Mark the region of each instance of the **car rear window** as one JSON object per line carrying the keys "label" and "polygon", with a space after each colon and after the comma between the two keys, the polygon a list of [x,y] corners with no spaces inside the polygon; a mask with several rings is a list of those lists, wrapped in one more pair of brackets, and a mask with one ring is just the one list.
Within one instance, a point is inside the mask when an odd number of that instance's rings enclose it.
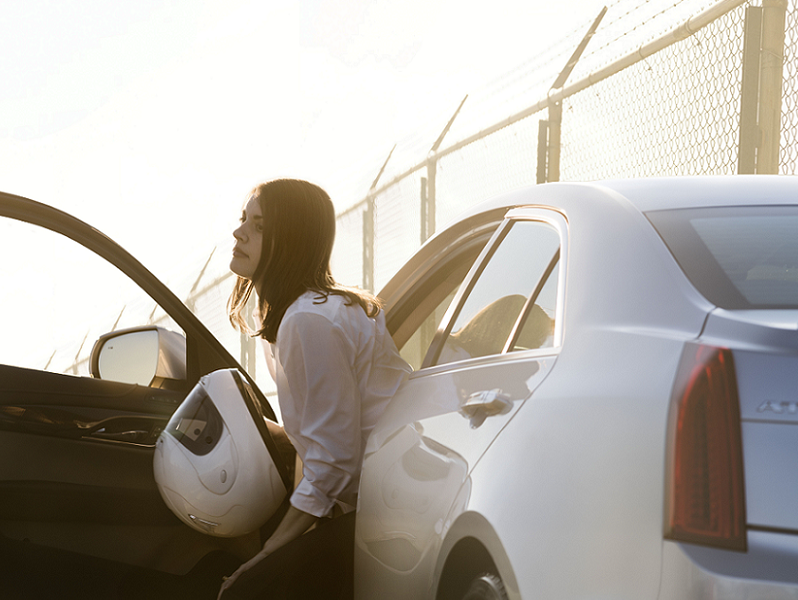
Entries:
{"label": "car rear window", "polygon": [[691,282],[712,303],[725,309],[798,308],[798,206],[745,206],[653,211],[646,214]]}

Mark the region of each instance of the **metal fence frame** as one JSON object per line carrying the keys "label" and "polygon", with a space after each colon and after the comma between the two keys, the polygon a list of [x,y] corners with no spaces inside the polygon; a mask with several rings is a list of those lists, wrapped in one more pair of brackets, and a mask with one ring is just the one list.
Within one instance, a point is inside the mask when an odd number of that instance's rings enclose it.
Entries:
{"label": "metal fence frame", "polygon": [[[554,181],[571,176],[574,156],[580,152],[568,140],[574,139],[568,128],[574,112],[568,112],[586,92],[613,85],[625,73],[632,73],[651,58],[665,53],[712,25],[718,27],[717,36],[739,36],[740,55],[732,57],[731,90],[725,90],[725,111],[738,119],[725,133],[723,152],[730,156],[720,167],[711,162],[702,172],[773,173],[794,173],[798,164],[798,83],[792,83],[798,68],[798,0],[723,0],[690,17],[677,26],[568,84],[566,80],[580,54],[576,51],[553,86],[539,100],[445,147],[443,142],[468,97],[464,98],[422,161],[379,184],[393,153],[392,149],[365,197],[337,215],[337,237],[332,269],[339,281],[359,284],[365,289],[377,291],[416,249],[435,232],[439,224],[486,196],[517,185]],[[230,333],[229,324],[218,317],[225,314],[224,302],[231,286],[231,274],[211,266],[209,257],[188,295],[187,303],[235,355],[254,377],[267,371],[252,337]],[[486,184],[483,189],[452,192],[451,188],[469,184],[457,181],[453,163],[472,161],[485,174],[493,168],[494,149],[511,137],[521,150],[512,153],[515,163],[505,167],[513,176],[499,185]],[[676,158],[667,173],[693,173],[696,168]],[[728,31],[717,25],[734,13],[733,26],[744,31]],[[153,311],[148,321],[155,323],[164,316]],[[260,377],[259,384],[274,393],[266,378]],[[592,34],[590,30],[582,43],[587,44]],[[535,123],[530,117],[546,115]],[[212,279],[207,285],[200,285],[203,279]],[[736,142],[727,143],[733,132]]]}

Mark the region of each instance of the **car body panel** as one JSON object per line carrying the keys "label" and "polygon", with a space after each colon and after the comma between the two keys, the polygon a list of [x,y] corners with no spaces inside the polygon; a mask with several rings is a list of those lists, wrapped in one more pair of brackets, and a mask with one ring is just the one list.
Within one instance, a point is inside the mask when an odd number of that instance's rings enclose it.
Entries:
{"label": "car body panel", "polygon": [[[428,599],[461,597],[441,588],[460,567],[465,578],[473,567],[456,552],[459,544],[486,548],[491,560],[480,564],[499,573],[509,598],[664,598],[699,597],[690,586],[661,581],[664,576],[705,577],[690,545],[665,540],[672,393],[685,343],[732,346],[739,366],[744,445],[753,445],[769,419],[756,412],[762,404],[759,381],[766,377],[757,361],[769,359],[777,347],[784,375],[768,394],[781,403],[785,428],[793,428],[795,311],[722,311],[703,297],[686,276],[644,213],[649,210],[767,203],[796,204],[798,179],[773,177],[714,177],[550,184],[515,191],[476,206],[454,225],[503,211],[508,220],[526,210],[557,212],[567,223],[567,259],[561,267],[565,278],[561,346],[553,352],[544,377],[487,444],[458,420],[457,407],[432,382],[454,384],[455,376],[469,381],[470,389],[501,387],[501,382],[482,380],[484,364],[507,364],[507,381],[523,380],[516,358],[510,354],[420,369],[397,395],[371,436],[363,474],[356,541],[356,598],[413,596]],[[432,270],[437,251],[440,260],[456,249],[457,229],[438,233],[385,289],[389,307],[403,304],[404,282]],[[754,498],[755,477],[748,477],[753,553],[777,552],[754,521],[772,522],[756,515],[783,513],[794,507],[792,491],[767,504]],[[428,498],[426,506],[435,506],[437,518],[392,514],[384,490],[400,498],[412,491]],[[446,468],[437,494],[410,476],[429,456],[430,450]],[[374,541],[400,539],[417,544],[412,559],[400,564],[386,545],[375,552]],[[746,472],[765,464],[767,455],[760,443],[758,452],[746,452]],[[438,329],[445,330],[454,311],[451,306]],[[794,461],[784,457],[782,476]],[[787,433],[785,447],[798,447]],[[735,553],[710,548],[724,558]],[[771,484],[763,470],[762,490]],[[795,590],[777,586],[780,594]]]}
{"label": "car body panel", "polygon": [[795,474],[798,457],[798,310],[754,310],[730,311],[716,308],[709,317],[702,339],[706,342],[733,348],[739,394],[745,474],[746,508],[749,527],[798,531],[798,485]]}
{"label": "car body panel", "polygon": [[795,600],[798,596],[798,570],[794,567],[798,561],[798,541],[795,536],[772,532],[749,531],[748,552],[740,553],[669,541],[664,542],[662,571],[671,575],[662,579],[659,597],[689,600],[696,600],[708,598],[722,598],[730,600],[747,600],[751,598],[766,598],[770,600]]}
{"label": "car body panel", "polygon": [[747,519],[749,526],[779,530],[787,530],[798,531],[798,487],[795,473],[798,460],[798,425],[789,423],[759,422],[743,421],[742,426],[744,457]]}
{"label": "car body panel", "polygon": [[[473,476],[472,509],[480,512],[492,525],[512,563],[522,597],[654,597],[660,565],[664,489],[662,466],[665,462],[667,403],[658,402],[662,394],[668,394],[681,352],[681,343],[671,339],[655,345],[645,336],[615,332],[597,333],[583,343],[598,348],[609,346],[625,348],[624,354],[615,353],[583,370],[576,381],[562,367],[569,358],[561,354],[551,373],[481,460]],[[652,361],[662,367],[656,375],[630,368],[625,381],[619,383],[614,376],[613,361],[626,360],[630,364]],[[596,390],[606,390],[609,381],[614,391],[597,395]],[[519,515],[523,515],[523,528],[519,524]],[[504,475],[498,484],[496,473]]]}
{"label": "car body panel", "polygon": [[[452,524],[469,506],[471,473],[485,452],[545,378],[555,361],[555,356],[534,356],[530,351],[525,358],[520,356],[511,364],[484,364],[474,369],[452,370],[413,377],[391,403],[381,422],[380,435],[370,437],[363,477],[357,524],[359,548],[389,569],[394,581],[380,586],[380,594],[407,594],[422,598],[429,595],[435,563],[428,558],[434,556]],[[487,417],[481,425],[471,429],[470,420],[459,412],[464,398],[499,386],[513,405],[507,413]],[[412,411],[412,405],[420,394],[435,400],[419,411]],[[377,593],[376,589],[358,591],[364,597]]]}

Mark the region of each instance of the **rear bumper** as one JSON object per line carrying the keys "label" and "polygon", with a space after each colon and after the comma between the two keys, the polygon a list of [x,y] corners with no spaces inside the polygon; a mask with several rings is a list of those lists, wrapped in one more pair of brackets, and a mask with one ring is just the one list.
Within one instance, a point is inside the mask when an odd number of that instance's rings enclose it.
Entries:
{"label": "rear bumper", "polygon": [[798,536],[785,534],[756,531],[748,531],[748,552],[737,552],[667,541],[663,544],[663,566],[659,600],[689,600],[696,599],[749,600],[753,598],[766,598],[770,600],[798,600]]}

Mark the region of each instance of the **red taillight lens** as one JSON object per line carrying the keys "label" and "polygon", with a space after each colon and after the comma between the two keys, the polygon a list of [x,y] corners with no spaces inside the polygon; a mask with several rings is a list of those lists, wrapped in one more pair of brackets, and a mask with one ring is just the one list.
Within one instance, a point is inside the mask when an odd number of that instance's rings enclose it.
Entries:
{"label": "red taillight lens", "polygon": [[689,344],[685,348],[674,387],[675,417],[673,424],[675,436],[673,450],[669,531],[666,537],[686,542],[710,545],[739,550],[746,550],[745,513],[745,501],[739,400],[732,354],[728,349]]}

